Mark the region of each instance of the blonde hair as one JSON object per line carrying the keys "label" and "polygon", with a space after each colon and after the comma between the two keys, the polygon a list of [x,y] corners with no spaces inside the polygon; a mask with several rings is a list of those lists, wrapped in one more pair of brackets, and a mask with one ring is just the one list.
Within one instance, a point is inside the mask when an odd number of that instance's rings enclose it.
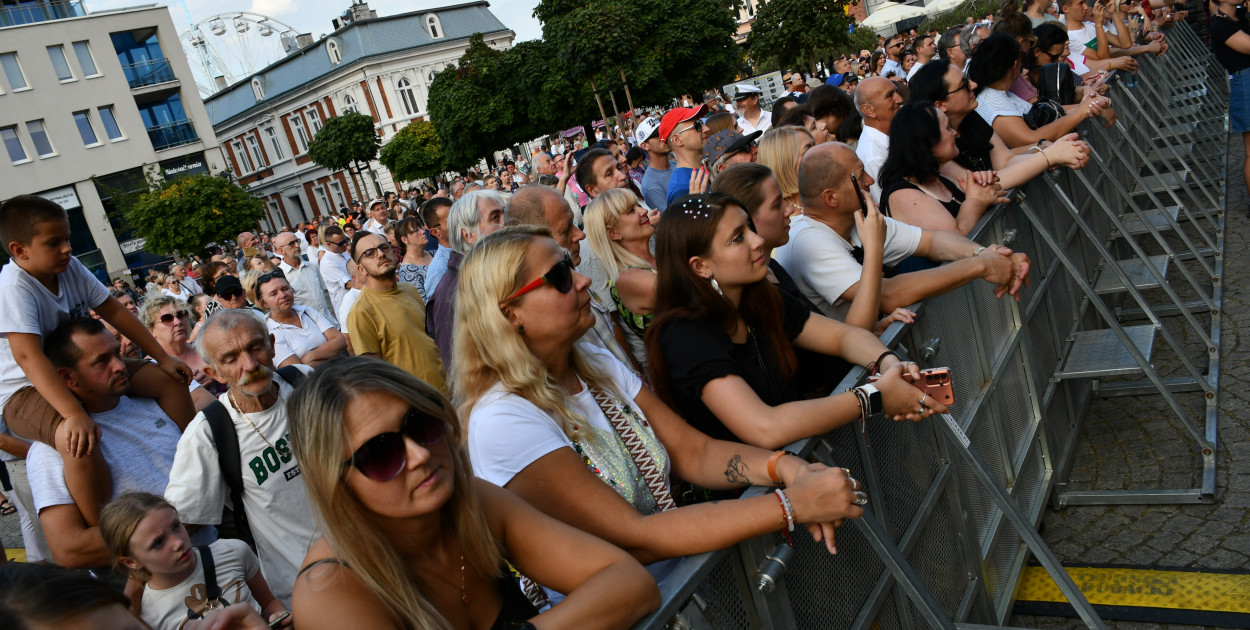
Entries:
{"label": "blonde hair", "polygon": [[448,423],[447,439],[452,461],[453,494],[439,509],[443,530],[456,538],[465,561],[487,578],[499,577],[503,557],[500,544],[494,538],[476,494],[471,467],[459,424],[450,402],[435,389],[393,365],[377,359],[359,356],[338,358],[319,368],[287,401],[287,412],[292,421],[290,427],[293,452],[302,469],[304,482],[322,534],[342,569],[351,571],[406,627],[452,629],[449,623],[421,589],[422,577],[413,570],[409,562],[396,549],[400,546],[375,525],[377,518],[354,494],[344,480],[344,462],[350,450],[350,435],[343,415],[348,404],[359,395],[370,392],[382,393],[402,400],[418,412]]}
{"label": "blonde hair", "polygon": [[113,559],[113,569],[119,573],[129,576],[138,582],[147,583],[153,575],[145,568],[131,569],[119,563],[122,557],[131,555],[130,541],[139,524],[148,514],[165,507],[177,513],[176,508],[162,497],[154,494],[143,492],[127,492],[105,505],[100,514],[99,526],[101,535],[109,552]]}
{"label": "blonde hair", "polygon": [[616,228],[623,216],[634,213],[639,200],[628,188],[608,190],[592,200],[586,209],[584,216],[586,243],[594,257],[600,261],[608,277],[609,284],[615,284],[622,270],[629,267],[652,268],[649,263],[626,249],[619,241],[613,240],[609,237],[609,231]]}
{"label": "blonde hair", "polygon": [[770,168],[776,178],[784,198],[799,193],[798,174],[800,157],[799,152],[804,139],[814,142],[814,138],[809,130],[796,126],[786,126],[778,128],[771,129],[761,137],[756,161]]}
{"label": "blonde hair", "polygon": [[256,293],[258,289],[259,279],[261,272],[250,269],[246,269],[239,274],[239,280],[247,298],[252,304],[259,306]]}
{"label": "blonde hair", "polygon": [[[550,229],[541,226],[520,225],[501,228],[482,239],[463,260],[460,269],[453,348],[452,383],[459,414],[466,427],[474,405],[489,390],[498,383],[508,392],[520,396],[551,416],[571,440],[576,429],[582,434],[581,439],[594,440],[596,435],[585,418],[574,412],[566,402],[570,395],[550,374],[545,364],[532,353],[500,307],[505,299],[533,278],[534,272],[528,268],[527,255],[532,243],[539,238],[551,238]],[[593,363],[582,349],[575,344],[571,351],[571,368],[588,386],[617,394],[607,373]]]}

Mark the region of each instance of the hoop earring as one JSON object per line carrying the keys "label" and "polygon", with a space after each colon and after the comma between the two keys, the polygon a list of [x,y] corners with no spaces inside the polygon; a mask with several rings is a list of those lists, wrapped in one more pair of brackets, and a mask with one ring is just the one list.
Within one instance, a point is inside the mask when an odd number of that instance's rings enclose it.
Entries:
{"label": "hoop earring", "polygon": [[711,288],[723,297],[723,292],[714,277],[710,277]]}

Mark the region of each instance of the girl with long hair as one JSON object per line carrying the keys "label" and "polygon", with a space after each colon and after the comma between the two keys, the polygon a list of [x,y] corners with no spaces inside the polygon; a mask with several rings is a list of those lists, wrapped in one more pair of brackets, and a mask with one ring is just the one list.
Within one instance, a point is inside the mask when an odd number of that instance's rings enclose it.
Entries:
{"label": "girl with long hair", "polygon": [[[304,630],[351,628],[419,628],[426,629],[516,627],[531,621],[544,627],[624,628],[659,604],[658,589],[644,570],[624,552],[541,514],[511,493],[471,476],[462,426],[449,402],[438,391],[389,363],[367,357],[347,357],[330,362],[310,377],[287,402],[289,417],[302,419],[291,427],[292,448],[301,468],[323,537],[312,545],[296,583],[292,600],[296,626]],[[540,615],[505,570],[505,560],[533,579],[566,594],[564,601]]]}
{"label": "girl with long hair", "polygon": [[585,215],[586,243],[590,252],[600,264],[606,277],[608,290],[624,327],[633,358],[645,371],[646,355],[643,339],[652,318],[656,282],[655,269],[656,262],[649,245],[655,229],[651,224],[647,210],[638,204],[638,198],[625,189],[612,189],[598,196],[587,207]]}
{"label": "girl with long hair", "polygon": [[715,438],[740,441],[765,448],[779,448],[798,439],[822,434],[861,417],[860,401],[854,392],[804,401],[796,383],[796,347],[839,357],[860,365],[874,364],[883,376],[875,385],[881,393],[886,415],[917,420],[945,409],[906,381],[920,377],[914,362],[904,365],[871,332],[814,314],[802,303],[768,283],[763,239],[748,227],[748,215],[739,202],[721,193],[687,197],[675,205],[657,233],[657,258],[660,262],[656,320],[647,336],[652,381],[660,398],[671,404],[693,427]]}
{"label": "girl with long hair", "polygon": [[[275,621],[288,611],[286,606],[274,596],[261,572],[258,556],[241,540],[220,539],[203,548],[192,547],[189,535],[175,508],[162,497],[144,492],[128,492],[109,502],[101,513],[100,532],[113,559],[115,569],[142,585],[140,617],[154,630],[180,630],[188,619],[200,619],[206,611],[234,604],[246,604],[270,621]],[[220,596],[214,601],[206,597],[208,566],[210,562]],[[276,627],[291,627],[291,620],[288,614]]]}
{"label": "girl with long hair", "polygon": [[[576,341],[593,325],[587,278],[574,271],[566,252],[556,244],[545,227],[517,226],[499,230],[480,241],[461,266],[453,375],[457,403],[468,430],[467,441],[476,475],[513,491],[548,514],[627,550],[662,581],[680,556],[710,551],[802,522],[834,552],[833,530],[844,518],[858,518],[868,498],[844,470],[812,465],[794,456],[710,438],[686,423],[644,386],[638,376],[605,351]],[[678,508],[668,481],[669,473],[711,490],[740,490],[752,485],[784,485],[776,494]]]}

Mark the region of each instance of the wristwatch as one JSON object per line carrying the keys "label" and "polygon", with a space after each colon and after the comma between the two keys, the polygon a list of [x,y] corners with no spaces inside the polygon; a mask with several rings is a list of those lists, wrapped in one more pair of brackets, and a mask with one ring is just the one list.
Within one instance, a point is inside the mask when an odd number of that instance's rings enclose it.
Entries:
{"label": "wristwatch", "polygon": [[883,412],[882,394],[874,384],[866,384],[856,388],[867,395],[868,405],[867,414],[872,415],[879,414]]}

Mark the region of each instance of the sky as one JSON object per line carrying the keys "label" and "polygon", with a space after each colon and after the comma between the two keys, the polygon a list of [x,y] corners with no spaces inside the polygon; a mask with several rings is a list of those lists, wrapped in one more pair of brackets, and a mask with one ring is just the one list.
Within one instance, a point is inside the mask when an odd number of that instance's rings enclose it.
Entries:
{"label": "sky", "polygon": [[[333,30],[332,19],[342,14],[351,5],[351,0],[154,0],[83,0],[89,12],[155,3],[169,8],[175,26],[181,35],[191,24],[223,13],[245,11],[268,16],[290,25],[299,33],[310,33],[316,39]],[[516,33],[518,42],[541,38],[541,24],[531,15],[538,0],[492,0],[490,9],[501,22]],[[380,17],[459,4],[465,0],[368,0],[369,5]],[[255,53],[245,53],[240,46],[231,46],[228,53],[251,59],[273,55],[268,61],[275,61],[281,50],[277,36],[261,39],[253,35],[247,41],[256,45]],[[253,69],[258,70],[266,64],[261,63]],[[262,50],[272,45],[273,51]]]}

